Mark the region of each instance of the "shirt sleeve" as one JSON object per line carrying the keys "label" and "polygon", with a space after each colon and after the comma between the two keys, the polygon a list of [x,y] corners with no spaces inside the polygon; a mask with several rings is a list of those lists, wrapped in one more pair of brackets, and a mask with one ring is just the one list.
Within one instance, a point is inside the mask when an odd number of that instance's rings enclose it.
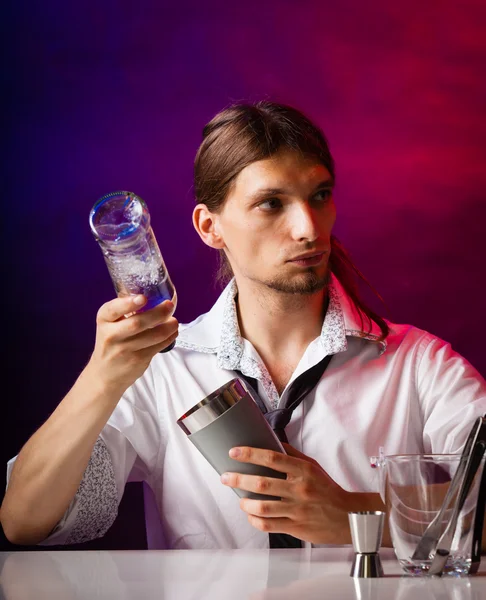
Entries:
{"label": "shirt sleeve", "polygon": [[418,361],[416,373],[417,389],[423,412],[423,439],[425,452],[434,453],[460,453],[475,419],[486,414],[486,382],[477,370],[462,356],[453,350],[450,344],[427,333],[421,341],[423,352]]}
{"label": "shirt sleeve", "polygon": [[[133,384],[121,398],[95,444],[88,464],[77,492],[63,516],[49,535],[40,545],[55,545],[80,543],[101,537],[106,533],[115,520],[127,481],[148,481],[155,468],[160,445],[160,432],[152,375],[149,368],[143,376]],[[16,457],[7,464],[7,484],[15,461]]]}

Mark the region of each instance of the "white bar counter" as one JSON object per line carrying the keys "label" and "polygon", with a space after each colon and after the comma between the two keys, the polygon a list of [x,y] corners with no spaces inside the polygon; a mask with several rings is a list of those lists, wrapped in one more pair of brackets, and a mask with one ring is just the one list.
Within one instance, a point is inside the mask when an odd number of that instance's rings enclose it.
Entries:
{"label": "white bar counter", "polygon": [[99,600],[104,599],[133,600],[323,600],[329,598],[344,600],[479,600],[486,597],[486,557],[484,557],[479,574],[466,578],[404,577],[391,549],[380,550],[385,577],[377,579],[354,579],[349,576],[353,555],[352,546],[310,549],[250,550],[102,551],[66,551],[0,552],[0,598],[8,600]]}

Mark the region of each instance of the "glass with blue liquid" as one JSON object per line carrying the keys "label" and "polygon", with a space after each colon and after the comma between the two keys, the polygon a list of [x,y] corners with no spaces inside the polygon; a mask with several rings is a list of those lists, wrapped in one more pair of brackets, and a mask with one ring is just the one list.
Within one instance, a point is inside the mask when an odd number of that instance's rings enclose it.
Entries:
{"label": "glass with blue liquid", "polygon": [[[177,303],[177,294],[166,267],[150,223],[150,214],[144,201],[132,192],[124,191],[116,191],[101,197],[92,208],[89,219],[92,232],[100,246],[118,297],[143,294],[148,301],[138,312],[146,311],[166,300],[172,301],[175,310]],[[164,352],[174,348],[174,342]]]}

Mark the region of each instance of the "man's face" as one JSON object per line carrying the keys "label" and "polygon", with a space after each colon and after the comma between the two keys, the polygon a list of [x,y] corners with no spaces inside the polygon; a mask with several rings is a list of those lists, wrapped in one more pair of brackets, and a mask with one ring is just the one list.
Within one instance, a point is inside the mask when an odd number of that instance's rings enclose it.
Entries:
{"label": "man's face", "polygon": [[328,264],[331,246],[331,233],[335,220],[336,212],[332,194],[333,182],[329,171],[314,158],[304,156],[296,152],[285,150],[268,159],[252,163],[240,172],[226,201],[221,212],[216,217],[218,229],[224,241],[224,249],[238,281],[245,278],[284,293],[310,294],[319,291],[326,285],[328,277]]}

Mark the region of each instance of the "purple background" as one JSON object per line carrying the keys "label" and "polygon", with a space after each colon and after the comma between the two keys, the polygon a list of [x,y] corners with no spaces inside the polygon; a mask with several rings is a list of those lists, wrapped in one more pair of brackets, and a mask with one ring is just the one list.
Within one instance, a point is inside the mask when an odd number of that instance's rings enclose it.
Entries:
{"label": "purple background", "polygon": [[[213,282],[215,259],[192,229],[192,164],[204,124],[230,101],[269,99],[296,105],[324,129],[337,163],[337,233],[350,250],[356,262],[386,300],[392,320],[413,323],[446,339],[486,375],[486,355],[483,350],[486,240],[486,82],[486,6],[482,0],[448,0],[403,2],[343,0],[337,3],[315,1],[177,2],[85,1],[79,4],[36,1],[10,3],[0,20],[5,62],[2,72],[3,209],[4,255],[7,259],[4,287],[4,347],[7,351],[7,378],[14,390],[3,396],[2,463],[15,453],[58,404],[86,362],[93,346],[97,308],[114,295],[108,272],[87,224],[91,206],[100,195],[119,188],[134,191],[147,201],[157,237],[179,295],[178,319],[188,321],[209,308],[218,292]],[[143,543],[137,490],[124,501],[126,520],[104,543],[120,548]]]}

